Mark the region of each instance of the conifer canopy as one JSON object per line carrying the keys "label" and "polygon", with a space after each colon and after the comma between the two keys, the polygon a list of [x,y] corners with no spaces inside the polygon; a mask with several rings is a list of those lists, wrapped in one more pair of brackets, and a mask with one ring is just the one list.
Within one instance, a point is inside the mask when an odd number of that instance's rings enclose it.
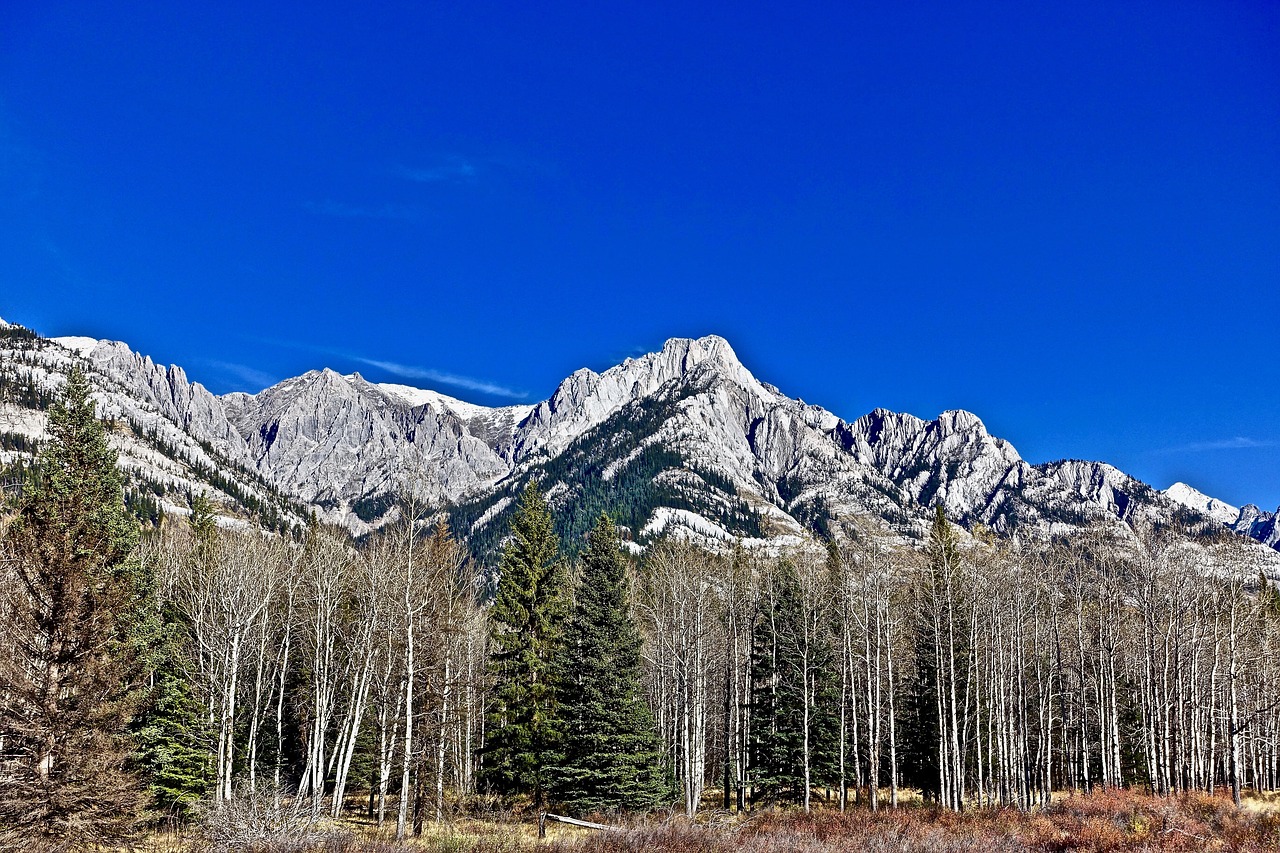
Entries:
{"label": "conifer canopy", "polygon": [[650,810],[670,800],[672,794],[661,770],[661,752],[652,715],[644,699],[641,677],[641,637],[629,610],[629,584],[617,528],[607,515],[601,515],[588,538],[588,545],[581,557],[581,577],[577,586],[575,608],[567,634],[561,705],[564,727],[562,760],[552,771],[556,796],[572,813],[586,813],[619,810]]}

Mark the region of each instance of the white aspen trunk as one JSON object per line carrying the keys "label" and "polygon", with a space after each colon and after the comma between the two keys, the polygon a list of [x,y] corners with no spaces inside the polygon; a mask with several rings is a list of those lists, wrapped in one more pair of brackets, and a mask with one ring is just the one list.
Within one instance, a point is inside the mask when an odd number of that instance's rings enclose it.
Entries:
{"label": "white aspen trunk", "polygon": [[865,665],[865,700],[868,753],[867,783],[869,806],[873,812],[878,809],[878,763],[876,730],[878,707],[874,693],[875,687],[879,682],[879,665],[878,654],[879,638],[878,629],[876,638],[877,656],[873,661],[871,649],[871,636],[872,620],[870,614],[868,596],[863,594],[863,650]]}
{"label": "white aspen trunk", "polygon": [[336,819],[341,817],[344,807],[345,793],[349,777],[350,766],[353,760],[365,710],[373,665],[373,654],[371,646],[367,651],[361,668],[355,679],[349,706],[349,715],[345,725],[345,734],[335,746],[335,754],[338,758],[335,774],[335,781],[332,804],[332,816]]}
{"label": "white aspen trunk", "polygon": [[219,765],[221,772],[219,777],[220,795],[219,799],[227,801],[233,798],[234,741],[234,725],[236,710],[236,700],[238,693],[238,681],[241,635],[238,629],[232,636],[228,657],[228,669],[225,694],[223,700],[220,733]]}
{"label": "white aspen trunk", "polygon": [[1221,642],[1218,634],[1219,630],[1219,621],[1215,617],[1214,624],[1214,634],[1213,661],[1210,674],[1208,694],[1210,703],[1207,715],[1208,725],[1208,741],[1205,759],[1206,765],[1204,769],[1205,787],[1206,793],[1212,795],[1214,788],[1214,761],[1217,750],[1217,737],[1218,727],[1216,723],[1218,714],[1217,707],[1218,687],[1217,680],[1220,663]]}
{"label": "white aspen trunk", "polygon": [[804,785],[803,804],[806,814],[811,810],[811,756],[810,731],[812,718],[813,692],[813,676],[810,670],[810,660],[811,650],[806,639],[806,647],[802,654],[803,702],[803,779]]}
{"label": "white aspen trunk", "polygon": [[286,676],[289,667],[294,615],[294,588],[290,582],[288,593],[285,621],[285,634],[281,653],[277,684],[276,727],[276,756],[273,774],[273,804],[276,809],[280,808],[283,743],[283,718],[286,683]]}
{"label": "white aspen trunk", "polygon": [[389,715],[389,727],[384,717],[383,733],[380,748],[378,805],[377,824],[380,829],[385,823],[390,780],[394,761],[395,744],[399,735],[399,724],[404,693],[403,681],[396,689],[396,702],[394,708]]}
{"label": "white aspen trunk", "polygon": [[[888,707],[887,711],[889,730],[890,768],[890,806],[895,810],[898,806],[898,764],[896,730],[896,711],[895,702],[896,688],[894,674],[894,666],[892,625],[886,624],[886,664]],[[889,606],[886,602],[886,613]]]}
{"label": "white aspen trunk", "polygon": [[405,608],[405,633],[406,647],[405,656],[403,757],[400,793],[397,818],[396,841],[404,841],[406,834],[412,763],[414,703],[414,683],[416,678],[414,638],[414,626],[415,616],[411,593],[413,578],[412,542],[413,528],[409,525],[409,558],[404,602]]}
{"label": "white aspen trunk", "polygon": [[248,736],[247,751],[249,762],[249,783],[251,795],[257,793],[257,767],[258,737],[264,711],[263,706],[265,683],[265,667],[268,625],[268,610],[264,606],[262,623],[259,630],[252,711]]}
{"label": "white aspen trunk", "polygon": [[1239,705],[1237,683],[1239,676],[1237,654],[1237,635],[1239,627],[1237,614],[1238,596],[1233,595],[1230,610],[1229,656],[1228,661],[1230,760],[1230,782],[1233,801],[1237,808],[1241,806],[1242,800]]}
{"label": "white aspen trunk", "polygon": [[452,686],[451,657],[447,652],[444,659],[443,685],[440,712],[439,732],[436,759],[435,794],[435,821],[438,825],[444,821],[444,787],[447,734],[449,722],[451,694]]}

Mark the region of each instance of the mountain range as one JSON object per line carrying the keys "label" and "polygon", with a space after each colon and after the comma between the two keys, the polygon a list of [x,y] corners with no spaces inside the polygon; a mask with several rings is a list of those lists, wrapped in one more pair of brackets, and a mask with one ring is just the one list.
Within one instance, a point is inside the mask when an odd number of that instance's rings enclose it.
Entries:
{"label": "mountain range", "polygon": [[252,394],[214,395],[176,366],[161,366],[122,343],[88,338],[45,338],[0,320],[0,467],[24,465],[44,433],[44,409],[72,363],[81,363],[95,386],[100,415],[110,421],[133,503],[156,514],[184,514],[192,492],[214,496],[225,525],[297,526],[313,515],[362,535],[397,515],[399,495],[443,511],[481,559],[492,557],[517,494],[531,477],[540,480],[568,541],[584,532],[597,514],[607,510],[624,526],[636,550],[663,534],[776,548],[815,534],[839,536],[845,525],[868,517],[904,538],[922,537],[936,503],[966,529],[981,525],[1003,536],[1025,531],[1056,533],[1099,523],[1127,531],[1141,522],[1176,527],[1194,538],[1234,533],[1268,547],[1271,563],[1280,556],[1278,516],[1251,505],[1237,509],[1180,483],[1162,493],[1104,462],[1068,460],[1032,465],[967,411],[947,411],[930,421],[880,408],[850,422],[755,378],[722,337],[672,338],[661,349],[598,373],[582,368],[564,379],[548,399],[533,405],[486,408],[431,391],[318,369]]}

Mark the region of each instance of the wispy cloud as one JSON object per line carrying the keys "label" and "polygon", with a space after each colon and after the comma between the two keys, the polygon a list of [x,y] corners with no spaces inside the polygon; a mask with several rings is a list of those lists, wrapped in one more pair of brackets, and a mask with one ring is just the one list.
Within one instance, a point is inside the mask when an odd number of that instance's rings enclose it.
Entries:
{"label": "wispy cloud", "polygon": [[343,218],[360,218],[393,219],[412,221],[423,218],[424,211],[420,206],[397,204],[366,205],[352,204],[331,200],[318,203],[312,203],[307,206],[312,213]]}
{"label": "wispy cloud", "polygon": [[432,165],[416,167],[403,167],[399,170],[402,177],[415,182],[424,183],[461,183],[475,180],[479,174],[479,169],[472,161],[462,157],[452,156],[444,158],[442,162]]}
{"label": "wispy cloud", "polygon": [[432,369],[361,357],[352,357],[357,361],[380,369],[401,378],[424,380],[491,395],[516,400],[527,399],[529,393],[516,390],[488,381]]}
{"label": "wispy cloud", "polygon": [[434,369],[361,356],[339,349],[294,341],[260,337],[250,337],[255,341],[294,350],[321,353],[347,361],[372,366],[402,379],[427,381],[513,400],[528,400],[529,392],[511,388],[491,381]]}
{"label": "wispy cloud", "polygon": [[236,363],[214,360],[206,360],[208,365],[225,373],[256,389],[266,388],[277,383],[277,378],[265,372],[249,366]]}
{"label": "wispy cloud", "polygon": [[1193,442],[1173,447],[1165,448],[1157,452],[1168,453],[1199,452],[1267,448],[1280,446],[1280,442],[1269,440],[1259,440],[1241,436],[1231,438],[1215,440]]}

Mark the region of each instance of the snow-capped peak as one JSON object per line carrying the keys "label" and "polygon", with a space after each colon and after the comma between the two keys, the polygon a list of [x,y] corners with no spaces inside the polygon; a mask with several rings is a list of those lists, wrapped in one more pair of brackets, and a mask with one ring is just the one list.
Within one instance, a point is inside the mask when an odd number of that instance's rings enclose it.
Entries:
{"label": "snow-capped peak", "polygon": [[436,391],[391,383],[379,383],[375,386],[386,393],[407,403],[413,407],[428,406],[437,410],[451,412],[466,421],[491,413],[493,408],[470,403],[440,393]]}
{"label": "snow-capped peak", "polygon": [[1202,513],[1224,524],[1232,524],[1240,517],[1240,510],[1220,500],[1205,495],[1194,488],[1179,481],[1167,489],[1164,494],[1172,500],[1182,505]]}
{"label": "snow-capped peak", "polygon": [[99,343],[99,340],[90,337],[82,336],[65,336],[51,339],[56,343],[65,348],[83,357],[87,356]]}

